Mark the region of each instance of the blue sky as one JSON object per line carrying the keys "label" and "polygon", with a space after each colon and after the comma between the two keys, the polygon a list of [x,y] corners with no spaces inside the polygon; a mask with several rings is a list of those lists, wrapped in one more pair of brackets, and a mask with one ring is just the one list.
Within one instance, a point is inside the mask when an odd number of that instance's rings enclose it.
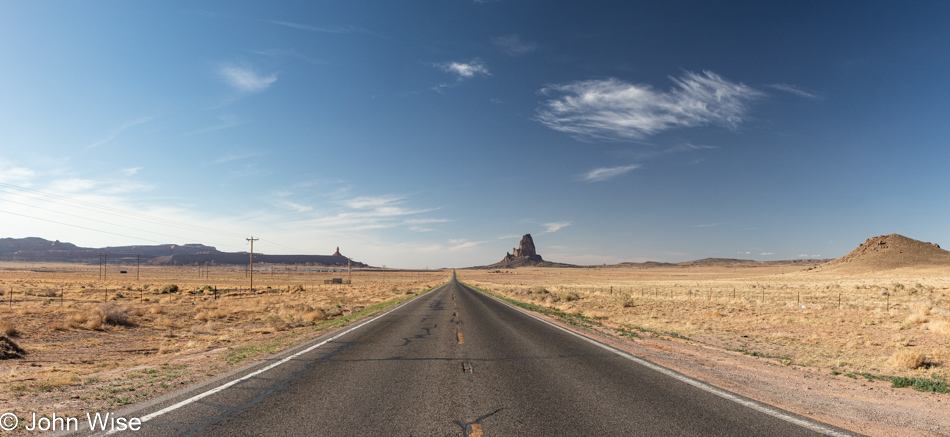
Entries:
{"label": "blue sky", "polygon": [[496,262],[528,232],[546,259],[581,264],[730,257],[769,260],[842,256],[870,236],[893,233],[950,246],[948,153],[950,101],[950,5],[940,2],[905,4],[874,2],[676,2],[432,1],[324,2],[0,2],[0,209],[3,237],[37,236],[86,246],[203,243],[228,251],[248,250],[246,237],[259,237],[257,252],[328,254],[338,245],[343,253],[370,264],[398,267],[461,267]]}

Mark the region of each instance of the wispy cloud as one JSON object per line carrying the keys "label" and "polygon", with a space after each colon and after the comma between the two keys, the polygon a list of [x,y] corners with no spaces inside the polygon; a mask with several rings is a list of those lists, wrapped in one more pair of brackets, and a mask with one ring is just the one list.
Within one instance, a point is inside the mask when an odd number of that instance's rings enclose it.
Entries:
{"label": "wispy cloud", "polygon": [[394,204],[406,198],[405,196],[389,195],[385,195],[383,196],[362,196],[342,201],[341,203],[351,208],[358,209],[376,208]]}
{"label": "wispy cloud", "polygon": [[143,167],[133,167],[131,168],[121,169],[121,173],[126,176],[132,176],[138,173],[142,168]]}
{"label": "wispy cloud", "polygon": [[186,136],[196,135],[218,131],[227,129],[240,125],[236,117],[230,116],[221,116],[217,118],[220,120],[220,123],[193,131],[183,134]]}
{"label": "wispy cloud", "polygon": [[271,23],[291,28],[313,32],[317,32],[339,34],[360,33],[364,33],[367,31],[361,28],[345,25],[340,25],[318,26],[296,23],[284,21],[272,20]]}
{"label": "wispy cloud", "polygon": [[90,190],[99,185],[99,182],[90,179],[74,178],[68,178],[66,179],[59,179],[51,181],[48,186],[48,189],[58,192],[72,193],[76,193]]}
{"label": "wispy cloud", "polygon": [[272,85],[278,78],[275,74],[266,75],[261,75],[249,68],[230,64],[220,66],[218,72],[224,82],[242,92],[253,93],[263,91]]}
{"label": "wispy cloud", "polygon": [[714,227],[719,225],[719,223],[711,223],[707,224],[702,224],[694,226],[692,227],[697,228]]}
{"label": "wispy cloud", "polygon": [[146,123],[154,119],[154,117],[144,117],[124,124],[111,132],[105,137],[87,146],[85,150],[89,150],[108,143],[114,140],[127,130],[135,126]]}
{"label": "wispy cloud", "polygon": [[823,98],[823,97],[813,92],[807,91],[795,86],[786,84],[770,84],[772,85],[767,85],[768,87],[782,91],[788,92],[802,97],[815,100],[819,100]]}
{"label": "wispy cloud", "polygon": [[582,176],[583,179],[588,182],[600,182],[623,174],[641,167],[641,164],[630,164],[632,165],[604,168],[598,168],[590,171]]}
{"label": "wispy cloud", "polygon": [[492,43],[503,52],[511,56],[517,56],[526,54],[532,52],[536,49],[537,45],[534,43],[523,41],[516,33],[511,35],[501,36],[492,39]]}
{"label": "wispy cloud", "polygon": [[434,65],[446,72],[457,75],[459,81],[479,76],[489,76],[491,75],[487,67],[483,62],[476,58],[469,62],[452,62],[437,64]]}
{"label": "wispy cloud", "polygon": [[16,182],[21,184],[25,181],[33,177],[35,174],[33,170],[23,167],[19,167],[0,161],[0,183]]}
{"label": "wispy cloud", "polygon": [[536,120],[552,129],[584,137],[619,140],[642,139],[670,129],[714,125],[722,126],[733,129],[745,120],[748,104],[765,95],[760,91],[745,85],[731,82],[712,72],[705,71],[701,74],[688,72],[679,78],[670,77],[676,86],[668,92],[657,91],[648,85],[631,84],[614,78],[602,80],[590,80],[550,86],[540,90],[544,95],[557,94],[561,95],[546,102],[537,110]]}
{"label": "wispy cloud", "polygon": [[768,256],[775,255],[775,253],[771,252],[763,252],[758,254],[758,255],[763,256]]}
{"label": "wispy cloud", "polygon": [[233,161],[240,160],[267,155],[267,152],[229,152],[223,156],[214,161],[219,164]]}
{"label": "wispy cloud", "polygon": [[325,65],[329,63],[324,60],[310,57],[300,53],[292,49],[275,49],[261,50],[250,51],[250,53],[274,58],[277,57],[289,57],[301,60],[314,65]]}
{"label": "wispy cloud", "polygon": [[453,252],[464,249],[472,247],[484,243],[484,241],[468,241],[464,239],[451,239],[448,243],[453,245],[448,248],[448,250]]}
{"label": "wispy cloud", "polygon": [[799,253],[798,258],[819,258],[822,256],[819,254],[811,254],[813,255],[805,254],[800,254]]}
{"label": "wispy cloud", "polygon": [[540,234],[546,234],[555,232],[563,228],[571,225],[571,222],[563,221],[555,222],[545,223],[541,225],[546,229]]}

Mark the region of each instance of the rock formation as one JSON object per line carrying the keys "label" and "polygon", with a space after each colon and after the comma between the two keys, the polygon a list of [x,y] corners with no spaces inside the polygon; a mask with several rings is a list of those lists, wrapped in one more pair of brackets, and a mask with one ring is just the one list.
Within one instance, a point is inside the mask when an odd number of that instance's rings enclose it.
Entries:
{"label": "rock formation", "polygon": [[543,261],[541,256],[537,254],[533,240],[530,234],[525,234],[522,238],[519,244],[519,247],[513,249],[513,253],[507,253],[503,261],[513,261],[519,259],[534,261]]}
{"label": "rock formation", "polygon": [[881,271],[899,268],[921,268],[936,267],[945,268],[950,267],[950,252],[942,249],[937,244],[919,241],[897,234],[890,234],[870,238],[851,252],[816,269],[827,272],[842,270],[847,270],[855,272]]}

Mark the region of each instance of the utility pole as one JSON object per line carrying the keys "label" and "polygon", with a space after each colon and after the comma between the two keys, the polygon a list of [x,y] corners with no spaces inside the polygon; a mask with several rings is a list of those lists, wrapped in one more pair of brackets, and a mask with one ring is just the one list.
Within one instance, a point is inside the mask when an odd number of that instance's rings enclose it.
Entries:
{"label": "utility pole", "polygon": [[251,245],[250,258],[250,270],[249,268],[250,276],[250,291],[253,292],[253,242],[259,240],[252,237],[245,240],[250,241]]}
{"label": "utility pole", "polygon": [[348,263],[348,283],[352,284],[351,263],[351,261],[349,257],[347,257]]}
{"label": "utility pole", "polygon": [[107,277],[107,253],[104,253],[103,256],[104,261],[103,264],[103,279],[106,279]]}

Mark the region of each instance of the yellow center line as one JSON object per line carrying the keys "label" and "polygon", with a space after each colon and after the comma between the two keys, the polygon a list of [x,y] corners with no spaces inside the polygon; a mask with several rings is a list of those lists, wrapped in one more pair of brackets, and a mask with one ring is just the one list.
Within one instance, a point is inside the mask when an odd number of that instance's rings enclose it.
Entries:
{"label": "yellow center line", "polygon": [[458,344],[464,344],[464,338],[462,333],[460,331],[458,334]]}
{"label": "yellow center line", "polygon": [[482,425],[476,423],[471,425],[471,429],[472,431],[469,435],[469,436],[474,437],[483,437]]}

